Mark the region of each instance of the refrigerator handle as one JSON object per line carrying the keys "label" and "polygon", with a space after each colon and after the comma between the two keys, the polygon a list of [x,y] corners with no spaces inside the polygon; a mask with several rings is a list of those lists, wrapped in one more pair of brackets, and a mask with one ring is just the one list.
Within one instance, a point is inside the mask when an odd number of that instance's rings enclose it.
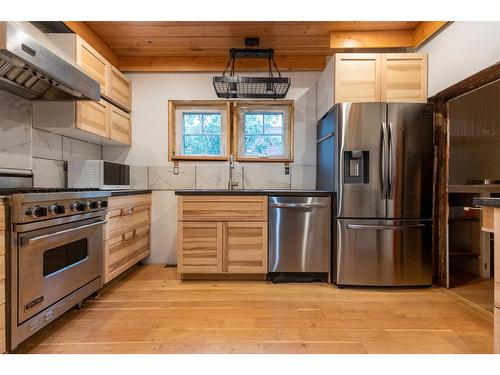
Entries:
{"label": "refrigerator handle", "polygon": [[388,145],[389,156],[388,159],[388,174],[389,178],[388,181],[388,199],[394,199],[394,187],[396,179],[396,166],[397,162],[396,157],[397,153],[396,152],[396,146],[397,136],[394,131],[393,123],[389,122],[387,127],[388,127],[389,138]]}
{"label": "refrigerator handle", "polygon": [[381,190],[381,199],[386,199],[388,192],[387,186],[388,166],[388,149],[389,145],[388,144],[389,140],[387,128],[387,124],[383,121],[381,124],[381,143],[382,145],[380,155],[380,162],[381,166],[380,171],[380,177],[379,175]]}

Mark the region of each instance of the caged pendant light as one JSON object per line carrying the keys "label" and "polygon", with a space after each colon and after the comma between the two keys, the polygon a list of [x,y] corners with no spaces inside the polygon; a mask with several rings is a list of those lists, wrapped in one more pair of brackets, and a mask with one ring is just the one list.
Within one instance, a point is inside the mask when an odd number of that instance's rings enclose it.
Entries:
{"label": "caged pendant light", "polygon": [[[285,98],[291,83],[291,79],[282,76],[274,60],[274,49],[246,48],[244,49],[230,49],[230,58],[222,75],[213,77],[213,83],[216,93],[219,98],[247,98],[256,99],[263,98],[280,99]],[[264,58],[268,60],[268,76],[261,77],[255,76],[251,77],[247,76],[235,76],[235,62],[237,58]],[[258,38],[245,38],[245,45],[258,45]]]}

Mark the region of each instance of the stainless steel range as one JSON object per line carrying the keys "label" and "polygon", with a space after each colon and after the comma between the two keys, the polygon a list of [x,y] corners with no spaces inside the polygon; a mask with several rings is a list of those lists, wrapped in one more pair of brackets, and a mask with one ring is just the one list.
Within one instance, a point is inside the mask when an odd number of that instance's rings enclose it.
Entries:
{"label": "stainless steel range", "polygon": [[0,190],[0,194],[6,195],[6,208],[10,231],[9,235],[10,251],[7,251],[9,267],[8,287],[10,291],[9,334],[10,339],[9,348],[13,349],[30,336],[93,293],[101,287],[101,261],[103,249],[103,232],[109,193],[100,191],[84,191],[30,190],[11,193]]}

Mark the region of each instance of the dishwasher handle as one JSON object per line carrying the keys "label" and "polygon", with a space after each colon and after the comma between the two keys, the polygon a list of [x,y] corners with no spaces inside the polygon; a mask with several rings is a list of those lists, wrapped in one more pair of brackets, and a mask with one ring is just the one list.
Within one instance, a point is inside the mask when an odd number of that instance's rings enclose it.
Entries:
{"label": "dishwasher handle", "polygon": [[418,224],[396,225],[382,225],[360,224],[347,224],[347,229],[368,230],[399,230],[418,229],[422,229],[426,226],[423,224]]}
{"label": "dishwasher handle", "polygon": [[302,209],[321,208],[328,208],[329,206],[328,204],[320,203],[273,203],[272,202],[271,207],[276,208],[293,208]]}

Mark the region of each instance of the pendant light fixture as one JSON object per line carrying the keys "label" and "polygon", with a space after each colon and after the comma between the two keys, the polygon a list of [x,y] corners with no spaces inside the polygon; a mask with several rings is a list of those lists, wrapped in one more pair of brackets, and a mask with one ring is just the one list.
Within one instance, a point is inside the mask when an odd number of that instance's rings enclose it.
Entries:
{"label": "pendant light fixture", "polygon": [[[291,83],[291,79],[286,77],[282,77],[280,72],[274,60],[274,49],[244,48],[246,49],[230,49],[230,58],[222,75],[213,77],[213,85],[218,97],[227,99],[234,98],[247,98],[256,99],[263,98],[280,99],[285,98]],[[259,58],[268,60],[268,76],[235,76],[235,61],[242,58]],[[246,47],[258,45],[258,38],[246,38],[245,43]]]}

